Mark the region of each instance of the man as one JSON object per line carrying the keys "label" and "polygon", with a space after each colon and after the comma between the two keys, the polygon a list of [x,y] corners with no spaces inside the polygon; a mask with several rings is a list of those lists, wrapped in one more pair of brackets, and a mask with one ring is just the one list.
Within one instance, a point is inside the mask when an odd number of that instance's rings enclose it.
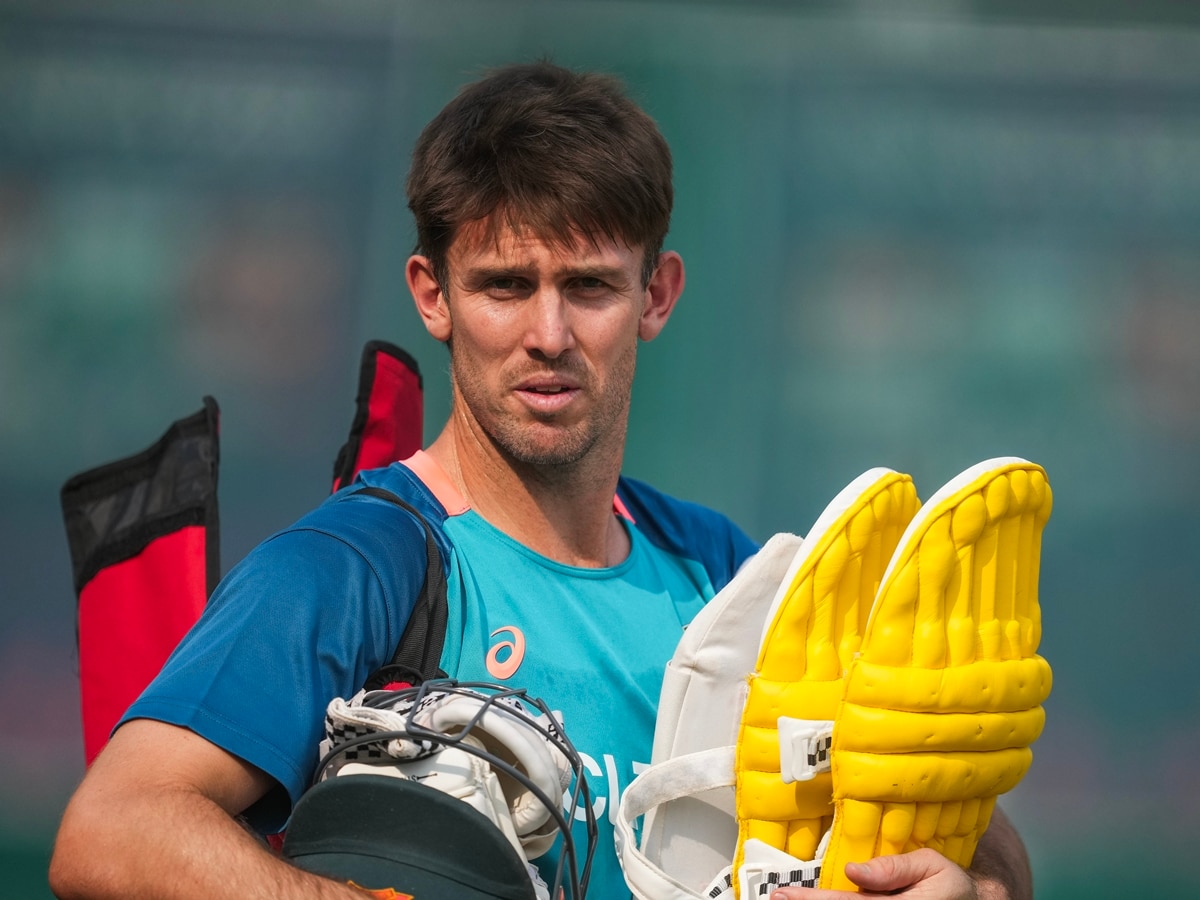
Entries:
{"label": "man", "polygon": [[[612,850],[610,818],[636,763],[648,761],[662,670],[687,622],[756,548],[742,532],[718,514],[668,497],[620,475],[637,347],[662,331],[685,285],[679,254],[661,251],[672,204],[670,152],[653,122],[609,79],[536,64],[506,68],[466,88],[428,126],[417,144],[407,187],[420,241],[406,279],[426,329],[450,351],[453,407],[445,427],[424,453],[360,479],[401,496],[431,523],[450,585],[449,622],[441,666],[454,677],[520,686],[561,711],[568,734],[587,758],[603,830],[590,895],[601,900],[627,895]],[[50,872],[59,897],[362,897],[355,889],[296,870],[267,851],[241,823],[265,831],[279,828],[312,776],[324,707],[333,696],[349,696],[392,654],[426,571],[424,531],[413,515],[350,487],[254,551],[226,577],[197,626],[113,735],[66,810]],[[911,885],[922,896],[1026,895],[1024,853],[1007,823],[999,816],[980,849],[984,881],[930,852],[874,861],[857,880],[881,891]]]}

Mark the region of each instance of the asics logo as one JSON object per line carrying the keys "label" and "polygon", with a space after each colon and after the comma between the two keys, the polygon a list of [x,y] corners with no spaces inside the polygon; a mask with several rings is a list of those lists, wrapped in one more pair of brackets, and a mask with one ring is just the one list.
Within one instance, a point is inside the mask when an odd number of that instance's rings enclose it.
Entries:
{"label": "asics logo", "polygon": [[504,626],[493,631],[490,636],[494,638],[498,635],[504,634],[511,635],[510,639],[500,641],[492,646],[486,657],[486,666],[488,673],[499,681],[506,680],[516,673],[522,662],[525,652],[525,637],[522,631],[515,626]]}

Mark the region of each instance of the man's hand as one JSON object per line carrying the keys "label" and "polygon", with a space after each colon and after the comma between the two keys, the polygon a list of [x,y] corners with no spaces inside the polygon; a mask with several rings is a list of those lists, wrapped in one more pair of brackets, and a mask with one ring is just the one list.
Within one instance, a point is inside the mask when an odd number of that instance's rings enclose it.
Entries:
{"label": "man's hand", "polygon": [[997,806],[993,813],[990,825],[980,841],[970,870],[965,870],[930,848],[892,856],[879,857],[860,864],[846,864],[846,875],[862,889],[860,893],[802,888],[781,888],[771,895],[772,900],[846,900],[864,897],[898,896],[919,900],[1032,900],[1032,876],[1025,847],[1008,819]]}
{"label": "man's hand", "polygon": [[864,863],[851,863],[846,866],[846,875],[862,889],[861,893],[800,888],[782,888],[771,895],[772,900],[835,900],[866,897],[899,896],[920,900],[989,900],[993,897],[1006,897],[1005,893],[988,893],[970,874],[935,851],[923,849],[900,855],[879,857]]}

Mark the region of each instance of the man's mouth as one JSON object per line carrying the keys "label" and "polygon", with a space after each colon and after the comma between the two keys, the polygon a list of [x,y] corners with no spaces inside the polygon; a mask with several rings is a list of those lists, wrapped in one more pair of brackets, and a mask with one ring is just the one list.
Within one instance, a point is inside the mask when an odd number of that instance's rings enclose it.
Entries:
{"label": "man's mouth", "polygon": [[575,402],[580,393],[580,387],[572,381],[533,380],[522,384],[517,388],[518,395],[522,396],[527,407],[539,414],[547,415],[560,413]]}

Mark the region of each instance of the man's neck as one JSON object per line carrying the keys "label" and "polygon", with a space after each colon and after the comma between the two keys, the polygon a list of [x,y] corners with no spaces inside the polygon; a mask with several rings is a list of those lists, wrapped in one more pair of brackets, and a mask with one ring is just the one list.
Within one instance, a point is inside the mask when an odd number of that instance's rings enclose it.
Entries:
{"label": "man's neck", "polygon": [[613,500],[620,471],[620,453],[597,451],[575,465],[533,466],[505,457],[492,443],[452,418],[426,452],[440,465],[474,511],[492,525],[534,551],[563,564],[584,567],[605,567],[617,564],[627,557],[630,547],[628,534],[614,514]]}

